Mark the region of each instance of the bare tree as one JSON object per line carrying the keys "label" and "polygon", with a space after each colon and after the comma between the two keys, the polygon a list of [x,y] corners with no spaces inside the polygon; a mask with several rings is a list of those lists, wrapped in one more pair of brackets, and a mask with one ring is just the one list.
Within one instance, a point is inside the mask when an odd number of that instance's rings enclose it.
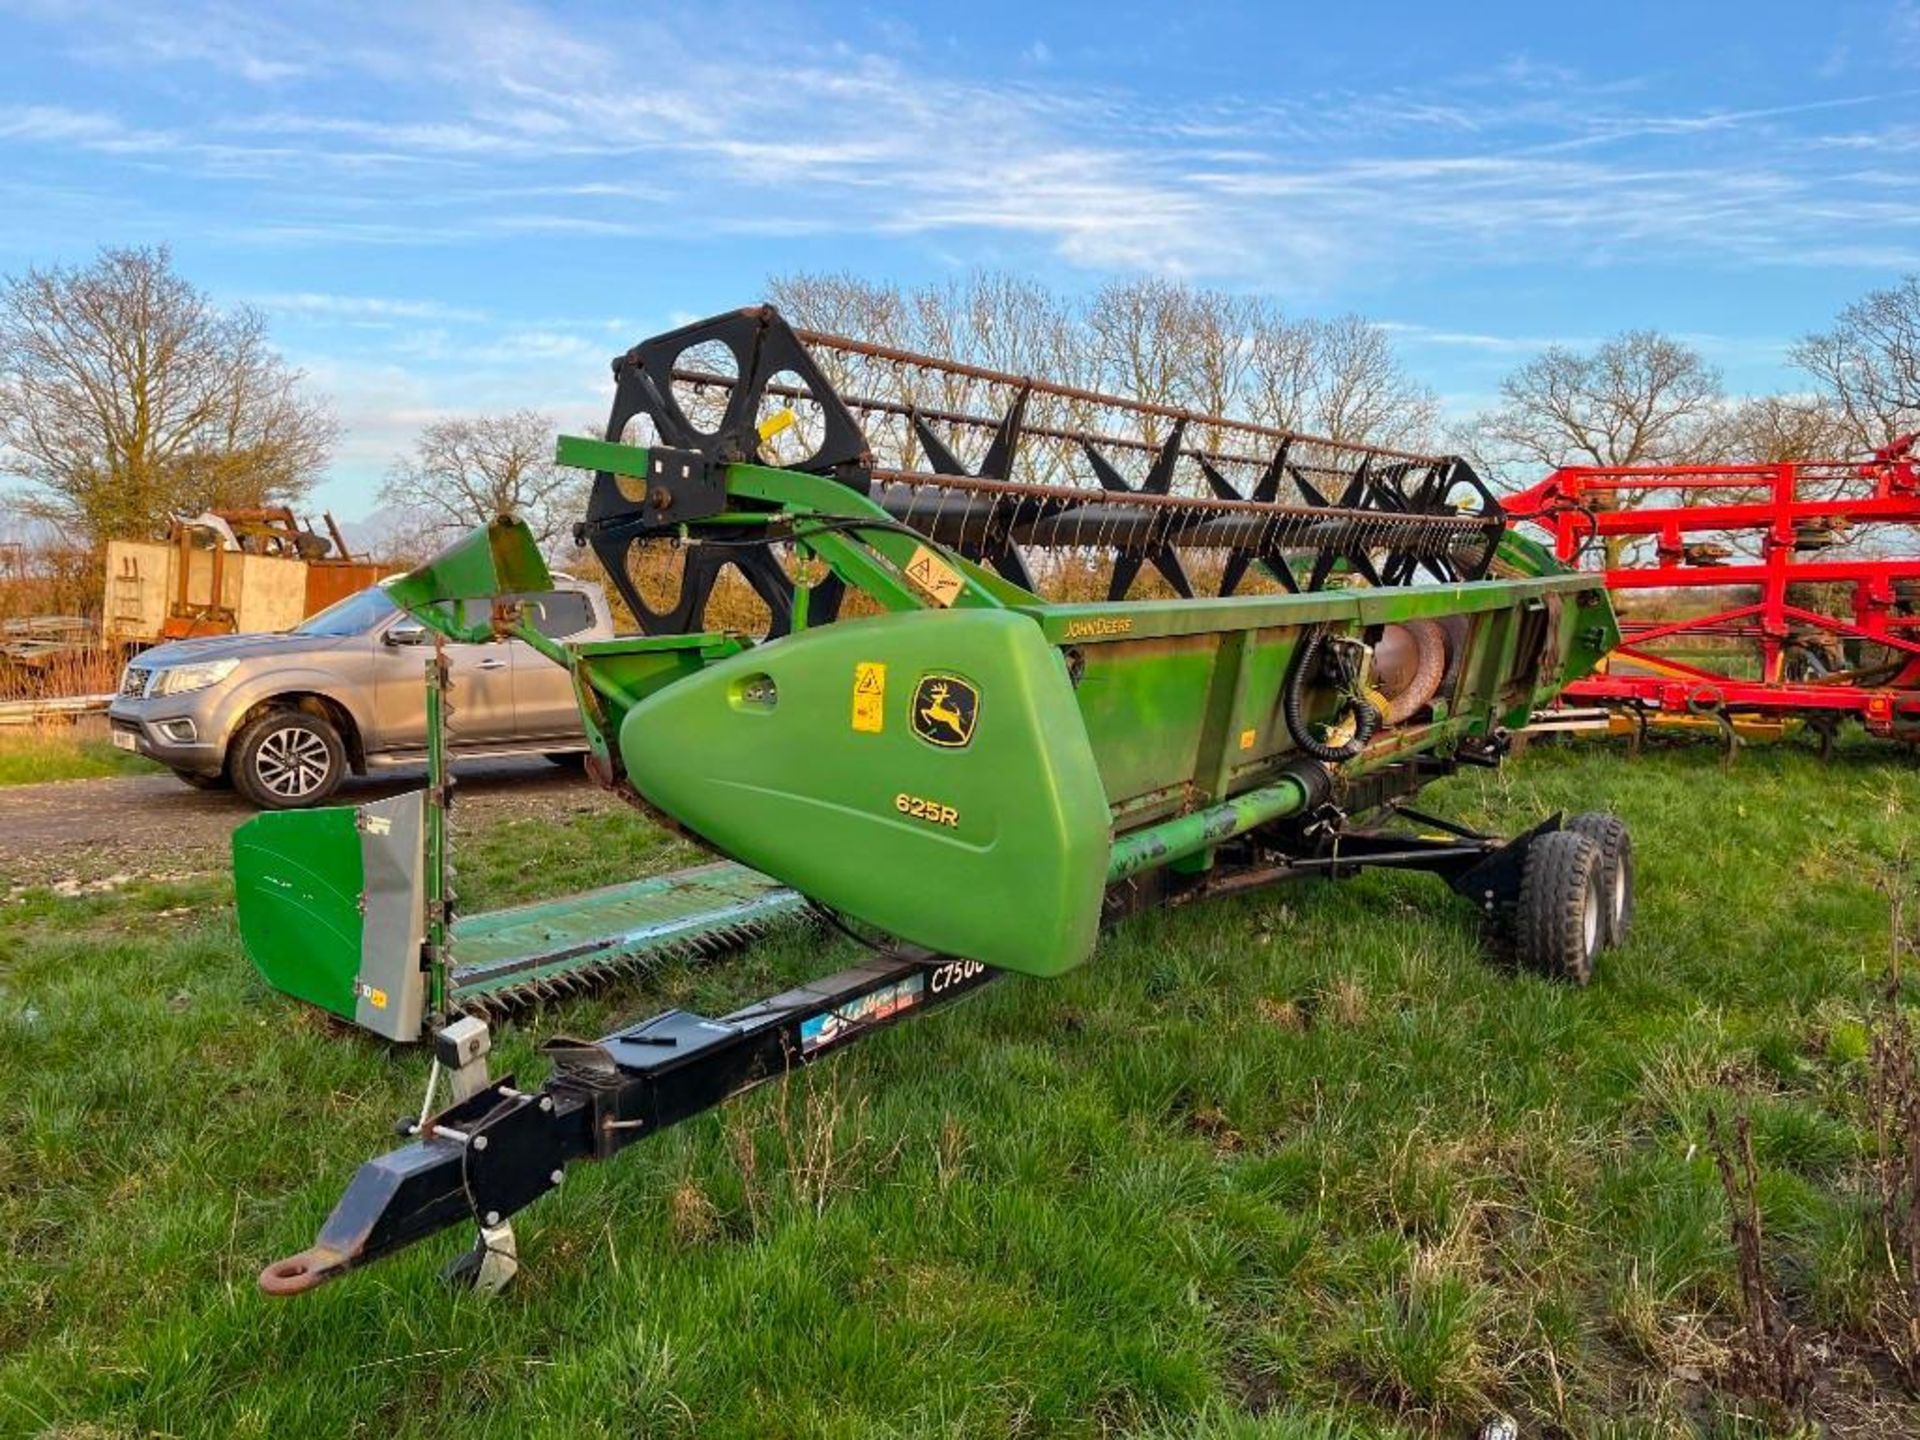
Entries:
{"label": "bare tree", "polygon": [[[1194,292],[1179,282],[1152,278],[1110,282],[1090,297],[1083,315],[1095,378],[1102,388],[1151,404],[1184,408],[1199,408],[1204,341],[1195,324]],[[1150,416],[1142,420],[1142,438],[1153,444],[1163,439],[1167,423]]]}
{"label": "bare tree", "polygon": [[1224,415],[1244,412],[1254,352],[1254,337],[1261,317],[1261,302],[1251,297],[1235,296],[1223,291],[1211,290],[1194,293],[1189,319],[1196,335],[1199,367],[1196,377],[1200,409]]}
{"label": "bare tree", "polygon": [[1501,403],[1476,421],[1480,454],[1497,470],[1502,463],[1517,464],[1534,471],[1568,465],[1622,466],[1679,462],[1696,453],[1722,402],[1720,375],[1692,347],[1650,330],[1623,332],[1588,353],[1553,346],[1509,375],[1501,384]]}
{"label": "bare tree", "polygon": [[[770,280],[769,295],[793,323],[886,345],[932,353],[1015,374],[1059,378],[1069,373],[1080,349],[1073,313],[1057,295],[1033,282],[1001,272],[979,271],[960,279],[907,291],[841,274],[797,274]],[[980,381],[954,375],[905,376],[894,366],[869,363],[845,352],[821,351],[818,356],[833,382],[846,392],[899,402],[911,400],[924,407],[998,413],[1011,398]],[[919,445],[904,420],[866,416],[870,440],[881,463],[916,465]],[[984,447],[984,435],[968,435],[955,440],[962,452]],[[1028,447],[1027,455],[1045,465],[1052,453],[1045,445]],[[900,388],[911,378],[921,385],[911,396]]]}
{"label": "bare tree", "polygon": [[[770,295],[796,323],[1023,375],[1039,376],[1181,409],[1266,423],[1358,443],[1411,448],[1431,443],[1437,418],[1437,397],[1403,371],[1385,331],[1357,316],[1292,320],[1264,301],[1157,278],[1112,281],[1077,303],[1027,279],[995,272],[979,272],[908,292],[839,274],[797,274],[771,280]],[[989,397],[985,383],[958,375],[914,376],[921,388],[912,398],[894,391],[904,381],[899,371],[828,352],[833,380],[857,392],[934,407],[998,414],[1009,399],[1004,386]],[[1030,406],[1028,422],[1071,432],[1093,427],[1100,418],[1084,402],[1049,397]],[[903,425],[868,416],[876,452],[911,464],[916,446]],[[1071,443],[1035,438],[1022,450],[1029,476],[1046,479],[1065,462]],[[1145,416],[1137,437],[1153,445],[1164,439],[1170,422]],[[1192,442],[1220,449],[1226,438],[1213,426],[1191,433]],[[1117,463],[1139,466],[1142,458],[1121,456]],[[983,435],[956,441],[984,447]]]}
{"label": "bare tree", "polygon": [[1805,337],[1791,352],[1795,362],[1814,376],[1838,407],[1846,424],[1852,448],[1866,450],[1881,447],[1897,436],[1920,429],[1920,275],[1909,275],[1897,286],[1873,292],[1843,310],[1831,330]]}
{"label": "bare tree", "polygon": [[868,281],[847,272],[798,272],[769,278],[766,297],[795,325],[841,334],[857,335],[882,343],[905,343],[900,326],[904,308],[900,291],[894,286]]}
{"label": "bare tree", "polygon": [[1704,427],[1697,446],[1702,457],[1716,462],[1761,464],[1793,460],[1826,459],[1844,456],[1855,447],[1850,428],[1838,406],[1823,396],[1779,394],[1747,397],[1728,405]]}
{"label": "bare tree", "polygon": [[1398,448],[1421,448],[1432,442],[1439,402],[1431,389],[1407,376],[1393,352],[1390,336],[1378,326],[1354,314],[1327,320],[1292,320],[1273,310],[1262,317],[1253,342],[1251,410],[1264,423],[1344,441]]}
{"label": "bare tree", "polygon": [[338,431],[325,406],[303,392],[301,376],[270,349],[261,316],[247,308],[223,313],[174,270],[165,249],[107,249],[87,268],[30,269],[0,289],[0,466],[30,484],[15,500],[26,513],[54,522],[87,543],[159,530],[172,512],[291,501],[304,492],[325,462]]}
{"label": "bare tree", "polygon": [[380,501],[406,514],[404,545],[428,551],[504,514],[524,520],[543,548],[568,529],[584,510],[585,477],[554,464],[555,426],[551,417],[531,409],[502,414],[447,418],[427,424],[416,440],[412,454],[395,463],[381,487]]}

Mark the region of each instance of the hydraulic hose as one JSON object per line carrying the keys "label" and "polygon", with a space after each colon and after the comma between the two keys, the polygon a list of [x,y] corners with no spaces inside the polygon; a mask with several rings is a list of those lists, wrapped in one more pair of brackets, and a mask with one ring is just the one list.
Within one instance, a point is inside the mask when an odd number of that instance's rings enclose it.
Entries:
{"label": "hydraulic hose", "polygon": [[[1282,701],[1283,716],[1290,736],[1302,752],[1323,762],[1336,763],[1351,759],[1361,753],[1377,729],[1381,719],[1378,709],[1354,693],[1346,693],[1347,709],[1354,718],[1353,734],[1341,745],[1329,745],[1314,735],[1304,716],[1304,694],[1308,681],[1319,672],[1324,649],[1325,631],[1316,629],[1301,642],[1283,688]],[[1343,683],[1352,684],[1353,676],[1342,676]]]}

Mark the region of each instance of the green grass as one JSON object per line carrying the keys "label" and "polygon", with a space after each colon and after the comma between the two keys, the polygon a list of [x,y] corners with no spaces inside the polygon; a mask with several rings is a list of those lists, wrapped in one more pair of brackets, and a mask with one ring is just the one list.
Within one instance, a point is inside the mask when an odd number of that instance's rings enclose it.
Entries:
{"label": "green grass", "polygon": [[[353,1036],[262,987],[238,952],[225,883],[192,881],[69,900],[33,894],[0,918],[0,1433],[88,1435],[1097,1435],[1320,1437],[1466,1435],[1496,1407],[1518,1414],[1526,1435],[1762,1434],[1712,1382],[1735,1294],[1723,1201],[1704,1148],[1708,1111],[1752,1113],[1774,1260],[1799,1323],[1844,1341],[1863,1327],[1874,1273],[1860,1192],[1865,1034],[1889,953],[1885,877],[1920,807],[1920,773],[1905,754],[1851,749],[1826,768],[1789,747],[1747,749],[1730,775],[1707,745],[1628,760],[1619,748],[1539,749],[1501,773],[1465,775],[1428,795],[1457,816],[1510,825],[1552,808],[1616,808],[1635,825],[1642,883],[1638,930],[1584,993],[1509,972],[1485,958],[1470,910],[1421,876],[1303,885],[1130,920],[1083,970],[1053,983],[1013,980],[594,1167],[521,1217],[522,1279],[493,1303],[442,1288],[435,1272],[466,1240],[447,1235],[294,1302],[267,1302],[253,1287],[263,1262],[305,1246],[358,1162],[392,1145],[391,1118],[417,1105],[427,1058]],[[666,858],[658,836],[636,817],[507,825],[465,847],[462,876],[470,906],[604,883]],[[797,939],[541,1015],[501,1035],[504,1066],[537,1076],[536,1043],[676,1003],[715,1012],[830,966],[818,939]]]}
{"label": "green grass", "polygon": [[161,767],[144,758],[115,748],[108,740],[76,737],[70,727],[23,726],[0,728],[0,786],[4,786],[139,773],[159,773]]}

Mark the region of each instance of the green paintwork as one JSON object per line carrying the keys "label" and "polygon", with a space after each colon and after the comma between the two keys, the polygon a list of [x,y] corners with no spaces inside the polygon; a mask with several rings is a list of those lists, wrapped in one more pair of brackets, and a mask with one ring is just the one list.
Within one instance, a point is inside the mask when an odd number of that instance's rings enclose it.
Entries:
{"label": "green paintwork", "polygon": [[[687,954],[758,933],[776,921],[800,915],[806,899],[765,876],[724,860],[556,900],[458,917],[449,928],[454,964],[430,1010],[436,1014],[592,967],[632,968],[635,960]],[[244,950],[269,985],[350,1021],[355,1019],[367,938],[362,921],[363,870],[358,811],[351,806],[260,814],[237,829],[233,842],[237,913]]]}
{"label": "green paintwork", "polygon": [[[824,903],[917,944],[1006,968],[1045,976],[1081,963],[1095,939],[1108,859],[1108,814],[1094,759],[1061,658],[1028,619],[1005,611],[955,610],[839,622],[757,647],[636,704],[620,730],[620,746],[628,775],[640,793],[720,850]],[[979,696],[970,739],[963,745],[936,745],[915,732],[916,691],[947,678]],[[886,667],[875,732],[853,727],[859,666]],[[902,813],[901,797],[935,807],[930,819]]]}
{"label": "green paintwork", "polygon": [[[448,602],[482,599],[499,595],[545,591],[553,588],[550,573],[527,526],[505,516],[453,543],[426,563],[387,585],[388,597],[432,627],[446,633]],[[470,639],[470,635],[448,633],[448,639]],[[435,625],[430,616],[437,616],[442,623]]]}
{"label": "green paintwork", "polygon": [[452,1002],[457,1005],[596,966],[651,955],[684,954],[702,944],[760,930],[773,921],[804,913],[806,898],[741,865],[721,861],[588,892],[500,911],[460,917],[454,927],[458,966],[449,978]]}
{"label": "green paintwork", "polygon": [[1307,786],[1290,776],[1284,776],[1276,783],[1235,797],[1230,801],[1125,835],[1113,843],[1107,876],[1110,883],[1205,852],[1223,841],[1274,821],[1299,814],[1309,802]]}
{"label": "green paintwork", "polygon": [[[1008,610],[1075,667],[1073,743],[1063,744],[1052,719],[1014,761],[991,768],[951,761],[957,787],[935,788],[941,757],[849,730],[850,661],[869,622],[847,621],[757,648],[635,705],[619,728],[621,766],[638,792],[717,846],[862,919],[921,943],[1015,969],[1047,974],[1073,962],[1092,904],[1055,874],[962,842],[966,826],[987,837],[1019,833],[1024,806],[1082,781],[1080,755],[1090,753],[1104,806],[1078,805],[1079,828],[1044,828],[1045,844],[1079,855],[1098,844],[1118,865],[1208,863],[1213,826],[1234,825],[1293,792],[1276,778],[1293,753],[1278,700],[1298,643],[1311,626],[1364,635],[1392,623],[1431,618],[1465,626],[1453,682],[1425,723],[1391,731],[1342,769],[1355,775],[1419,752],[1446,753],[1466,738],[1516,724],[1609,649],[1618,636],[1606,594],[1521,536],[1503,537],[1496,579],[1432,586],[1109,604],[1048,605],[951,554],[940,552],[964,583],[945,615],[901,574],[908,556],[925,544],[864,495],[832,478],[739,463],[724,471],[730,506],[774,506],[794,536],[852,585],[900,616],[907,669],[962,668],[983,611]],[[900,793],[952,804],[962,813],[962,835],[928,841],[888,813]],[[645,480],[648,451],[605,442],[562,440],[560,461]],[[738,677],[776,673],[779,703],[764,714],[740,703]],[[1325,715],[1338,698],[1319,692],[1308,709]]]}
{"label": "green paintwork", "polygon": [[427,662],[425,678],[428,751],[428,777],[424,813],[424,898],[426,910],[426,942],[430,959],[428,967],[428,1009],[434,1013],[445,1013],[447,980],[444,959],[448,952],[448,883],[451,865],[447,814],[450,794],[445,735],[446,697],[441,682],[445,660],[443,643],[436,643],[434,659]]}
{"label": "green paintwork", "polygon": [[277,989],[351,1020],[355,1014],[354,982],[359,972],[362,948],[360,899],[364,878],[355,810],[347,806],[258,814],[235,830],[232,841],[237,917],[244,949],[263,977]]}
{"label": "green paintwork", "polygon": [[[1392,729],[1340,770],[1352,776],[1520,723],[1618,642],[1607,594],[1520,535],[1503,537],[1495,579],[1458,584],[1114,604],[1049,604],[897,524],[874,500],[830,477],[738,463],[726,467],[727,512],[687,525],[770,523],[889,614],[808,628],[802,599],[793,636],[756,646],[729,634],[647,637],[538,648],[571,669],[590,741],[605,773],[728,855],[826,904],[917,944],[1021,972],[1053,975],[1085,959],[1108,881],[1164,864],[1204,869],[1221,840],[1297,811],[1305,792],[1282,771],[1295,755],[1278,703],[1299,642],[1314,627],[1358,636],[1413,619],[1445,619],[1460,639],[1449,682],[1425,721]],[[455,639],[482,628],[448,604],[545,586],[545,569],[525,528],[503,520],[474,535],[390,588],[395,600]],[[937,673],[966,681],[980,697],[970,744],[939,747],[914,733],[909,719],[920,679]],[[560,462],[646,481],[652,460],[645,448],[563,437]],[[870,662],[887,667],[881,731],[854,728],[855,667]],[[960,579],[944,610],[907,576],[908,563],[929,549]],[[598,898],[573,913],[563,901],[541,912],[553,935],[605,929]],[[493,932],[511,970],[536,949],[518,921]],[[473,921],[460,922],[455,947],[491,944]],[[1338,703],[1322,686],[1308,708],[1323,715]],[[935,819],[902,812],[917,800]],[[691,881],[672,880],[647,905]]]}

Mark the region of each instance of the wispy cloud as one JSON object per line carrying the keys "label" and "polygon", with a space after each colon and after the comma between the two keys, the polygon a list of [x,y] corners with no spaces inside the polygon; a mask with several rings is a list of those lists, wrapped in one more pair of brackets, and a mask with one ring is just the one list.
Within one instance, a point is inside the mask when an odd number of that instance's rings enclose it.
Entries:
{"label": "wispy cloud", "polygon": [[[460,243],[492,234],[609,237],[680,233],[1006,237],[1092,269],[1152,268],[1259,283],[1324,286],[1353,266],[1410,265],[1507,242],[1581,264],[1605,264],[1658,248],[1770,264],[1854,263],[1861,251],[1852,227],[1874,226],[1873,253],[1905,262],[1920,255],[1920,195],[1863,198],[1828,157],[1844,149],[1910,145],[1910,126],[1850,118],[1898,106],[1876,92],[1752,108],[1646,106],[1631,84],[1595,96],[1559,65],[1517,55],[1453,88],[1315,93],[1296,100],[1179,105],[1097,88],[984,82],[932,69],[924,53],[864,54],[841,45],[788,47],[778,81],[737,104],[737,74],[678,19],[639,20],[621,52],[588,43],[552,14],[480,2],[448,26],[436,9],[369,20],[356,44],[326,54],[334,72],[352,72],[370,103],[323,108],[331,89],[281,85],[285,103],[196,114],[163,131],[123,124],[110,113],[39,106],[0,112],[0,134],[28,145],[156,154],[215,179],[277,182],[268,213],[247,216],[246,237],[272,244]],[[163,45],[138,23],[129,32],[151,62],[187,66],[196,47]],[[293,71],[320,63],[304,35],[277,48]],[[1780,128],[1833,114],[1848,127],[1818,134]],[[204,34],[224,10],[197,24],[170,11],[169,29]],[[481,196],[518,189],[511,205],[489,205]],[[622,56],[648,56],[643,78]]]}
{"label": "wispy cloud", "polygon": [[1531,356],[1551,347],[1582,348],[1596,344],[1598,337],[1581,335],[1553,336],[1490,333],[1442,329],[1415,322],[1388,320],[1378,322],[1378,327],[1402,342],[1412,345],[1472,351],[1497,356]]}
{"label": "wispy cloud", "polygon": [[1896,62],[1910,66],[1920,66],[1920,4],[1912,0],[1904,0],[1894,8],[1888,27],[1892,56]]}
{"label": "wispy cloud", "polygon": [[484,311],[452,306],[436,301],[308,292],[294,293],[269,293],[247,297],[247,302],[268,313],[326,320],[390,322],[428,320],[446,322],[481,322],[488,318]]}
{"label": "wispy cloud", "polygon": [[[1719,275],[1920,266],[1920,79],[1885,62],[1920,64],[1920,0],[1902,0],[1792,58],[1799,91],[1707,82],[1677,87],[1650,65],[1596,76],[1561,54],[1497,51],[1466,69],[1316,79],[1246,67],[1242,86],[1165,88],[1152,66],[1089,73],[1082,47],[1036,41],[988,64],[934,28],[878,19],[780,27],[766,75],[744,78],[736,58],[753,13],[700,7],[622,9],[610,36],[605,12],[487,0],[442,0],[351,11],[309,0],[246,8],[225,0],[0,0],[0,12],[31,33],[59,83],[14,85],[0,108],[0,198],[59,219],[68,251],[103,238],[196,239],[256,267],[253,299],[306,341],[339,342],[323,361],[360,412],[410,416],[549,386],[562,371],[599,383],[611,334],[602,323],[528,313],[580,309],[583,268],[613,305],[660,322],[686,297],[649,291],[649,257],[731,247],[755,272],[879,246],[932,267],[990,262],[1087,276],[1143,269],[1278,292],[1295,305],[1362,292],[1403,295],[1465,270],[1690,268]],[[1398,339],[1450,370],[1491,370],[1541,347],[1561,317],[1420,322],[1421,306],[1384,301]],[[513,302],[487,287],[512,266],[524,292],[552,280],[569,298]],[[454,302],[436,299],[420,274],[459,276]],[[357,370],[340,351],[358,343],[374,358]],[[400,422],[366,420],[385,444]]]}

